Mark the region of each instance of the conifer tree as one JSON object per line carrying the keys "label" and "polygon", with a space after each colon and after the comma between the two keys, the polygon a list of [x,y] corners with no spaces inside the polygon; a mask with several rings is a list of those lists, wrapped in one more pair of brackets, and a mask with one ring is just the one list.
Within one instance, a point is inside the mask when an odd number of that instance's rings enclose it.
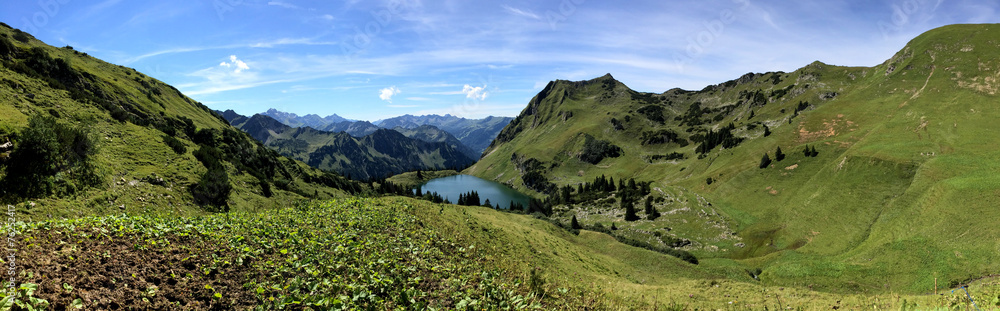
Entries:
{"label": "conifer tree", "polygon": [[785,154],[782,153],[780,146],[778,146],[775,155],[775,160],[780,162],[781,161],[785,158]]}
{"label": "conifer tree", "polygon": [[762,158],[759,167],[760,168],[762,169],[767,167],[771,164],[771,160],[767,154],[765,153]]}
{"label": "conifer tree", "polygon": [[636,213],[635,209],[632,203],[627,200],[623,199],[621,203],[621,204],[625,206],[625,210],[626,210],[624,219],[627,221],[635,221],[640,219],[641,218],[636,215]]}
{"label": "conifer tree", "polygon": [[653,199],[652,196],[646,198],[645,203],[645,211],[647,219],[652,221],[659,217],[660,217],[660,213],[653,207],[652,203]]}
{"label": "conifer tree", "polygon": [[575,215],[573,215],[571,221],[571,227],[574,229],[582,229],[582,226],[579,224]]}

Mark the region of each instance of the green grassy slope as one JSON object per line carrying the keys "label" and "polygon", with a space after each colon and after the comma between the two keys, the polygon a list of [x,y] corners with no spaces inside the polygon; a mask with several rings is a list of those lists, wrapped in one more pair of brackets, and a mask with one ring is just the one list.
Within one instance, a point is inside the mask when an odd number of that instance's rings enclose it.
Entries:
{"label": "green grassy slope", "polygon": [[[989,56],[996,53],[1000,25],[955,25],[935,29],[914,39],[890,60],[873,67],[840,67],[817,62],[790,73],[751,74],[695,92],[671,90],[662,94],[637,94],[609,76],[582,82],[551,82],[499,136],[481,161],[465,172],[511,184],[524,190],[525,159],[533,158],[542,163],[534,168],[555,185],[575,185],[601,175],[652,181],[666,201],[655,205],[660,212],[676,211],[673,218],[627,223],[599,211],[611,211],[614,207],[571,206],[556,217],[575,215],[598,222],[614,221],[632,231],[672,227],[669,233],[695,242],[686,249],[714,264],[763,269],[761,279],[770,284],[799,285],[837,292],[880,291],[929,292],[936,277],[945,285],[956,285],[970,278],[997,273],[996,253],[1000,250],[996,203],[999,186],[996,175],[995,121],[1000,115],[995,105],[1000,62]],[[611,143],[621,148],[620,157],[606,157],[594,165],[583,160],[585,134]],[[700,156],[698,138],[723,130],[732,122],[732,135],[743,140],[730,148],[717,147]],[[773,160],[777,146],[788,156],[764,169],[757,168],[765,152]],[[671,131],[690,144],[674,139],[648,139],[661,130]],[[712,237],[732,229],[736,237],[721,240]],[[806,157],[801,151],[808,146],[819,151],[816,157]],[[685,158],[659,157],[677,152]]]}
{"label": "green grassy slope", "polygon": [[[18,278],[21,283],[16,295],[16,302],[59,309],[75,305],[90,309],[369,309],[446,309],[469,310],[494,309],[634,310],[775,309],[926,309],[936,307],[970,307],[964,292],[941,292],[945,295],[839,295],[776,285],[761,285],[744,275],[740,281],[726,275],[743,272],[737,267],[692,265],[667,255],[622,245],[607,235],[584,230],[578,236],[531,216],[499,212],[486,208],[435,204],[407,198],[389,197],[373,199],[348,198],[331,201],[316,201],[284,209],[261,212],[236,212],[197,217],[109,216],[19,224],[19,236],[25,243]],[[980,308],[995,307],[1000,288],[994,279],[975,283],[969,290]]]}
{"label": "green grassy slope", "polygon": [[[84,129],[96,147],[89,158],[99,179],[94,186],[73,183],[71,171],[63,171],[42,181],[56,185],[56,191],[48,195],[27,197],[5,192],[4,201],[15,205],[23,220],[37,220],[98,214],[135,213],[157,213],[186,215],[203,213],[204,209],[196,203],[190,188],[202,179],[208,168],[194,156],[199,148],[195,136],[202,134],[201,142],[221,150],[222,164],[232,190],[227,204],[240,210],[281,206],[308,196],[320,195],[328,197],[344,193],[329,186],[349,184],[341,177],[310,168],[303,163],[280,157],[233,128],[203,105],[184,96],[174,88],[132,69],[107,63],[67,47],[57,48],[46,45],[24,33],[4,26],[0,28],[0,82],[0,141],[11,141],[14,147],[4,153],[5,160],[26,146],[20,144],[18,134],[22,133],[32,116],[52,116],[58,124]],[[166,142],[167,137],[177,137],[183,150],[178,154]],[[6,181],[14,180],[5,164],[2,176]],[[273,190],[271,195],[265,193],[263,183]]]}

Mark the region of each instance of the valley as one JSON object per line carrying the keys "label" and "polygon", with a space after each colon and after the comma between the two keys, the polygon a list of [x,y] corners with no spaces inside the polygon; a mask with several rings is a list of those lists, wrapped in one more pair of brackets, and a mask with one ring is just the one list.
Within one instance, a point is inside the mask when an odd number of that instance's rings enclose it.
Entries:
{"label": "valley", "polygon": [[[545,84],[516,117],[467,118],[450,115],[406,115],[369,122],[314,114],[300,116],[275,109],[249,116],[209,108],[174,87],[134,69],[106,62],[73,49],[50,46],[6,24],[0,25],[0,183],[11,221],[5,227],[16,240],[16,261],[2,256],[16,278],[0,296],[6,309],[441,309],[690,310],[713,309],[946,309],[1000,307],[999,212],[995,207],[1000,181],[994,173],[1000,149],[995,146],[997,51],[1000,25],[947,25],[917,36],[886,62],[870,67],[843,67],[817,61],[791,72],[752,73],[695,91],[674,88],[661,93],[637,92],[610,74],[584,81],[555,80]],[[466,98],[487,98],[485,91],[465,84]]]}

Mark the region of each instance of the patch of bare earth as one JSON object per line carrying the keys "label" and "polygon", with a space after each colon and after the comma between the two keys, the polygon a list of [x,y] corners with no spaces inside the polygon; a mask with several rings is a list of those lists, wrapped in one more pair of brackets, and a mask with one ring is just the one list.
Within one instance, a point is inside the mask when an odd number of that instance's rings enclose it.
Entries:
{"label": "patch of bare earth", "polygon": [[137,236],[118,236],[98,234],[83,238],[54,230],[33,232],[29,243],[18,260],[22,277],[17,281],[39,284],[35,297],[48,300],[52,310],[63,310],[69,308],[74,300],[81,299],[86,310],[222,310],[247,309],[260,304],[253,289],[243,287],[245,280],[267,278],[254,269],[252,258],[240,264],[235,263],[235,253],[215,243],[192,237],[168,236],[169,244],[151,247],[143,249],[148,242]]}

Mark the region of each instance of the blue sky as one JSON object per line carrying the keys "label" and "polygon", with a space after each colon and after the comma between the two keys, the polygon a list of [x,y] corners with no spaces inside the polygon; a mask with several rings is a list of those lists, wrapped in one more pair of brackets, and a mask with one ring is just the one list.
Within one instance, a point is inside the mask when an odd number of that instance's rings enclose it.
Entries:
{"label": "blue sky", "polygon": [[935,0],[853,1],[774,1],[752,0],[664,1],[555,0],[551,1],[424,1],[420,0],[350,1],[244,0],[154,1],[4,0],[0,21],[29,32],[53,46],[70,46],[113,63],[128,66],[173,85],[191,97],[215,109],[233,109],[242,114],[254,114],[270,108],[301,114],[336,114],[353,119],[374,120],[405,114],[449,114],[474,118],[490,115],[515,116],[548,81],[556,79],[585,80],[609,73],[635,90],[659,93],[675,87],[695,89],[733,79],[747,72],[792,71],[816,60],[835,65],[870,66],[883,62],[914,37],[932,28],[955,23],[996,23],[1000,4],[991,1]]}

